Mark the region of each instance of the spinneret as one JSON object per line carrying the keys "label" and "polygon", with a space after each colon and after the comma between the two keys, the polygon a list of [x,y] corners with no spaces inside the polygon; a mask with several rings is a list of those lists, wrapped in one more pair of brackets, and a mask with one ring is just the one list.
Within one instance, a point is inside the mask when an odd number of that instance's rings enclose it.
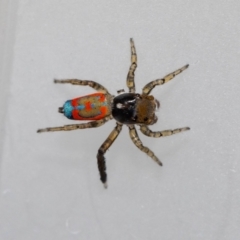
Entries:
{"label": "spinneret", "polygon": [[163,166],[161,162],[149,148],[143,145],[136,131],[135,125],[139,125],[142,133],[147,136],[157,138],[171,135],[185,131],[190,130],[190,127],[179,128],[172,130],[167,130],[154,132],[149,129],[148,125],[151,125],[157,122],[157,117],[155,114],[156,109],[159,108],[160,104],[150,93],[155,86],[162,85],[171,80],[183,71],[188,68],[188,64],[177,70],[167,75],[163,78],[152,81],[145,85],[142,91],[142,94],[135,93],[135,72],[137,65],[137,55],[133,39],[130,39],[131,49],[131,63],[127,77],[127,86],[129,90],[129,93],[121,93],[125,90],[118,90],[119,95],[115,97],[109,93],[105,87],[95,81],[74,79],[54,80],[55,83],[67,83],[75,85],[90,86],[98,92],[66,101],[63,106],[59,108],[59,112],[64,114],[68,118],[74,120],[91,120],[90,122],[78,124],[66,125],[64,126],[40,129],[37,132],[69,131],[79,129],[100,127],[108,121],[114,118],[116,121],[116,126],[112,131],[108,137],[100,147],[97,154],[98,167],[100,175],[100,179],[104,185],[105,189],[107,186],[107,178],[105,158],[104,155],[109,148],[121,132],[123,124],[127,125],[131,139],[135,146],[145,153],[161,166]]}

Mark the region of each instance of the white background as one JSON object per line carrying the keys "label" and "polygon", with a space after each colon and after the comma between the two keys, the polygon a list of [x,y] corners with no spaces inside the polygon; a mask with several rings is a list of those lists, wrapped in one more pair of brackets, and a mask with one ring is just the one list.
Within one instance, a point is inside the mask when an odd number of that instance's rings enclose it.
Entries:
{"label": "white background", "polygon": [[[240,117],[239,113],[240,97],[240,24],[240,1],[204,1],[175,0],[165,1],[101,0],[83,1],[75,0],[9,1],[1,0],[1,26],[0,51],[1,101],[0,121],[1,129],[1,180],[0,239],[36,240],[45,239],[123,240],[130,239],[223,240],[240,239],[240,156],[239,143]],[[151,129],[158,130],[189,126],[191,131],[160,139],[149,138],[139,133],[143,143],[151,148],[165,165],[161,168],[132,144],[126,126],[106,155],[109,188],[105,190],[99,180],[96,157],[98,149],[116,124],[112,121],[99,128],[75,131],[37,134],[36,129],[74,123],[56,111],[66,100],[93,92],[92,88],[67,85],[53,85],[53,78],[74,78],[95,80],[106,86],[112,94],[126,86],[126,77],[130,62],[130,37],[134,37],[138,58],[138,66],[135,79],[138,93],[146,83],[190,63],[190,67],[169,83],[154,89],[152,93],[162,103],[158,113],[159,121]]]}

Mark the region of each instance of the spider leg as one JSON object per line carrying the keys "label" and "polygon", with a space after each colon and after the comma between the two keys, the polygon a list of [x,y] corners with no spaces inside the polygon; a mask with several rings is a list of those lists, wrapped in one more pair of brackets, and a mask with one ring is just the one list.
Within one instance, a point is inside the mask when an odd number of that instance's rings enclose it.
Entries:
{"label": "spider leg", "polygon": [[62,131],[68,131],[80,129],[91,128],[99,127],[101,126],[111,119],[112,119],[112,117],[111,115],[99,120],[98,120],[90,122],[80,124],[76,124],[66,125],[58,127],[54,127],[42,129],[37,130],[37,133],[47,132]]}
{"label": "spider leg", "polygon": [[156,138],[168,136],[179,133],[185,131],[190,130],[190,128],[189,127],[179,128],[172,130],[167,130],[154,132],[150,130],[147,126],[143,125],[141,127],[140,125],[140,130],[143,134],[147,136]]}
{"label": "spider leg", "polygon": [[122,129],[122,124],[118,123],[117,123],[116,127],[113,130],[108,137],[100,147],[98,151],[97,157],[99,173],[100,173],[100,179],[104,185],[105,188],[107,188],[107,179],[106,166],[105,159],[104,155],[105,153],[109,148],[118,136]]}
{"label": "spider leg", "polygon": [[131,140],[132,140],[136,147],[137,147],[142,151],[144,152],[149,156],[158,164],[161,166],[162,166],[162,163],[161,162],[149,148],[144,146],[143,145],[140,139],[134,126],[135,125],[130,125],[128,126],[129,128],[129,132]]}
{"label": "spider leg", "polygon": [[61,79],[63,80],[54,79],[54,83],[63,83],[61,84],[68,83],[74,85],[89,86],[96,90],[104,93],[109,94],[108,90],[105,87],[98,83],[94,81],[90,80],[86,80],[70,79]]}
{"label": "spider leg", "polygon": [[163,78],[154,80],[155,81],[152,81],[145,85],[142,91],[142,93],[146,95],[150,94],[150,93],[155,86],[162,85],[165,83],[166,83],[171,80],[177,75],[181,73],[183,71],[188,68],[189,64],[186,65],[179,69],[167,75]]}
{"label": "spider leg", "polygon": [[135,88],[134,77],[134,73],[137,67],[137,56],[135,47],[133,39],[131,37],[130,41],[131,49],[131,65],[129,69],[129,71],[127,77],[127,87],[129,88],[129,92],[131,93],[135,93]]}

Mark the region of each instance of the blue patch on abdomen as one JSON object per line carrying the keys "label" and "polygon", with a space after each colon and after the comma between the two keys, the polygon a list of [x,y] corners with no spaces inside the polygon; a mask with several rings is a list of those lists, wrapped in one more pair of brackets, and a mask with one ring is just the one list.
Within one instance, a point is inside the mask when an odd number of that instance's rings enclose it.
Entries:
{"label": "blue patch on abdomen", "polygon": [[74,108],[71,103],[71,100],[68,100],[68,102],[67,100],[63,106],[64,114],[67,118],[72,119],[73,119],[72,116],[72,111]]}
{"label": "blue patch on abdomen", "polygon": [[82,110],[86,107],[83,105],[78,105],[76,108],[76,109],[81,110]]}
{"label": "blue patch on abdomen", "polygon": [[79,110],[83,110],[85,107],[84,105],[80,105],[76,106],[77,107],[72,106],[72,100],[68,100],[68,102],[67,100],[63,106],[64,114],[67,118],[72,119],[73,119],[72,115],[72,111],[75,109]]}

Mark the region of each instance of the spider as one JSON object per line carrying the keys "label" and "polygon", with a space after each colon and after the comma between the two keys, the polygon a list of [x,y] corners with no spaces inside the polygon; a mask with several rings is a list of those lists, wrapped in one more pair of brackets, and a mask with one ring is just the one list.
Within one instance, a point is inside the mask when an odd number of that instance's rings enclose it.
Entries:
{"label": "spider", "polygon": [[161,162],[149,148],[143,145],[136,130],[135,125],[139,126],[142,133],[147,136],[157,138],[171,135],[185,131],[190,130],[190,127],[179,128],[172,130],[159,131],[155,132],[151,131],[148,126],[154,124],[158,121],[155,111],[160,107],[160,103],[150,94],[154,87],[168,82],[183,71],[188,68],[188,64],[177,70],[167,75],[163,78],[152,81],[145,85],[142,90],[142,94],[135,93],[135,87],[134,74],[137,67],[137,56],[133,38],[130,39],[131,55],[131,63],[126,81],[129,92],[125,94],[124,90],[119,90],[117,96],[111,95],[105,87],[98,83],[90,80],[67,79],[61,80],[54,80],[54,83],[67,83],[75,85],[89,86],[96,90],[96,93],[91,94],[66,101],[63,106],[59,108],[59,112],[63,114],[68,118],[74,120],[93,120],[86,123],[66,125],[64,126],[40,129],[36,132],[70,131],[71,130],[100,127],[108,121],[112,119],[116,119],[116,126],[104,142],[100,147],[97,154],[97,159],[100,178],[105,188],[107,188],[107,178],[105,158],[104,155],[106,152],[116,139],[120,133],[124,124],[129,128],[130,137],[135,146],[144,152],[158,164],[162,166]]}

